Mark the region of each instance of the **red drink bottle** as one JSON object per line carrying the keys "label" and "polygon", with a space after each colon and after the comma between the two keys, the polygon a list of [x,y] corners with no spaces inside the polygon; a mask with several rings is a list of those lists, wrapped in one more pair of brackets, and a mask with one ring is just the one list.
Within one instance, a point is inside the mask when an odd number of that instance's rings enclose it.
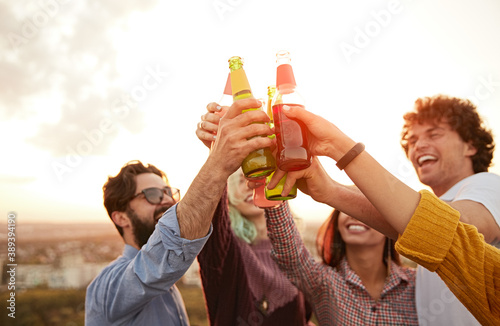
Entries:
{"label": "red drink bottle", "polygon": [[307,128],[300,121],[288,118],[282,111],[283,105],[296,106],[304,107],[304,101],[297,88],[290,60],[289,52],[285,51],[281,51],[277,53],[277,72],[276,93],[272,103],[273,118],[278,148],[278,151],[276,156],[279,169],[286,171],[293,171],[305,169],[311,165],[312,161],[311,155],[308,149]]}

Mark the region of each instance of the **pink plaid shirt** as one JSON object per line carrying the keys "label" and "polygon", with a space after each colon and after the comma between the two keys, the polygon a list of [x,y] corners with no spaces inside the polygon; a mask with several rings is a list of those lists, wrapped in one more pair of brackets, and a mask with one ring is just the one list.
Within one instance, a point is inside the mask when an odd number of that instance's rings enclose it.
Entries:
{"label": "pink plaid shirt", "polygon": [[306,296],[308,300],[312,305],[320,325],[364,325],[418,325],[418,321],[415,303],[415,269],[405,268],[392,263],[390,276],[386,280],[380,299],[376,301],[371,298],[358,275],[351,270],[345,258],[340,264],[338,268],[333,268],[315,260],[305,246],[295,225],[287,202],[276,208],[266,209],[266,214],[268,226],[268,234],[273,244],[272,254],[281,269],[287,276]]}

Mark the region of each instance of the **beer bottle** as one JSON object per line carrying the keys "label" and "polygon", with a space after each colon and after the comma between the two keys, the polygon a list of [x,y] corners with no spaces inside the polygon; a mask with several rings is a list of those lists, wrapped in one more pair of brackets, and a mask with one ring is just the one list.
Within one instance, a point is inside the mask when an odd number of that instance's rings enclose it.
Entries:
{"label": "beer bottle", "polygon": [[[242,169],[244,174],[247,179],[261,179],[272,173],[276,167],[275,160],[269,147],[266,147],[253,151],[246,157],[242,163]],[[254,98],[245,72],[243,68],[243,62],[241,58],[237,56],[229,58],[230,75],[233,101],[249,98]],[[245,110],[241,113],[251,110],[260,110],[263,108],[259,107],[260,108],[253,108]]]}

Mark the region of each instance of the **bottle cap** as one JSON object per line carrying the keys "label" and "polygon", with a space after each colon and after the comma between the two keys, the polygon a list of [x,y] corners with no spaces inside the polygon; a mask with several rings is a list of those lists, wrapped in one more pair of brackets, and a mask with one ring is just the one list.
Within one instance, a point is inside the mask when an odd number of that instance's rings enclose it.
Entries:
{"label": "bottle cap", "polygon": [[232,56],[234,57],[229,58],[228,63],[229,61],[229,67],[231,71],[235,70],[240,69],[243,67],[243,60],[241,57],[237,56]]}

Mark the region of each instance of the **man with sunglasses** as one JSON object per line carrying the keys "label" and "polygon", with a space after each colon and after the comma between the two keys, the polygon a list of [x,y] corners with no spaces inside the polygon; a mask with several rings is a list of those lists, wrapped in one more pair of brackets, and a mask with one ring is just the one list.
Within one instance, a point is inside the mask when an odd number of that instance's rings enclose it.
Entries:
{"label": "man with sunglasses", "polygon": [[177,325],[188,326],[189,322],[180,293],[174,285],[187,270],[203,247],[212,231],[211,220],[224,190],[229,176],[238,169],[245,157],[254,150],[271,145],[272,141],[267,137],[254,137],[260,135],[269,135],[273,132],[265,123],[270,120],[263,111],[252,110],[241,114],[242,110],[260,106],[260,102],[252,98],[235,102],[220,120],[218,136],[213,136],[213,145],[210,154],[181,201],[178,189],[171,187],[165,174],[154,166],[135,161],[127,163],[115,177],[109,177],[104,187],[104,204],[109,215],[125,243],[123,255],[106,267],[88,286],[86,298],[86,325]]}

